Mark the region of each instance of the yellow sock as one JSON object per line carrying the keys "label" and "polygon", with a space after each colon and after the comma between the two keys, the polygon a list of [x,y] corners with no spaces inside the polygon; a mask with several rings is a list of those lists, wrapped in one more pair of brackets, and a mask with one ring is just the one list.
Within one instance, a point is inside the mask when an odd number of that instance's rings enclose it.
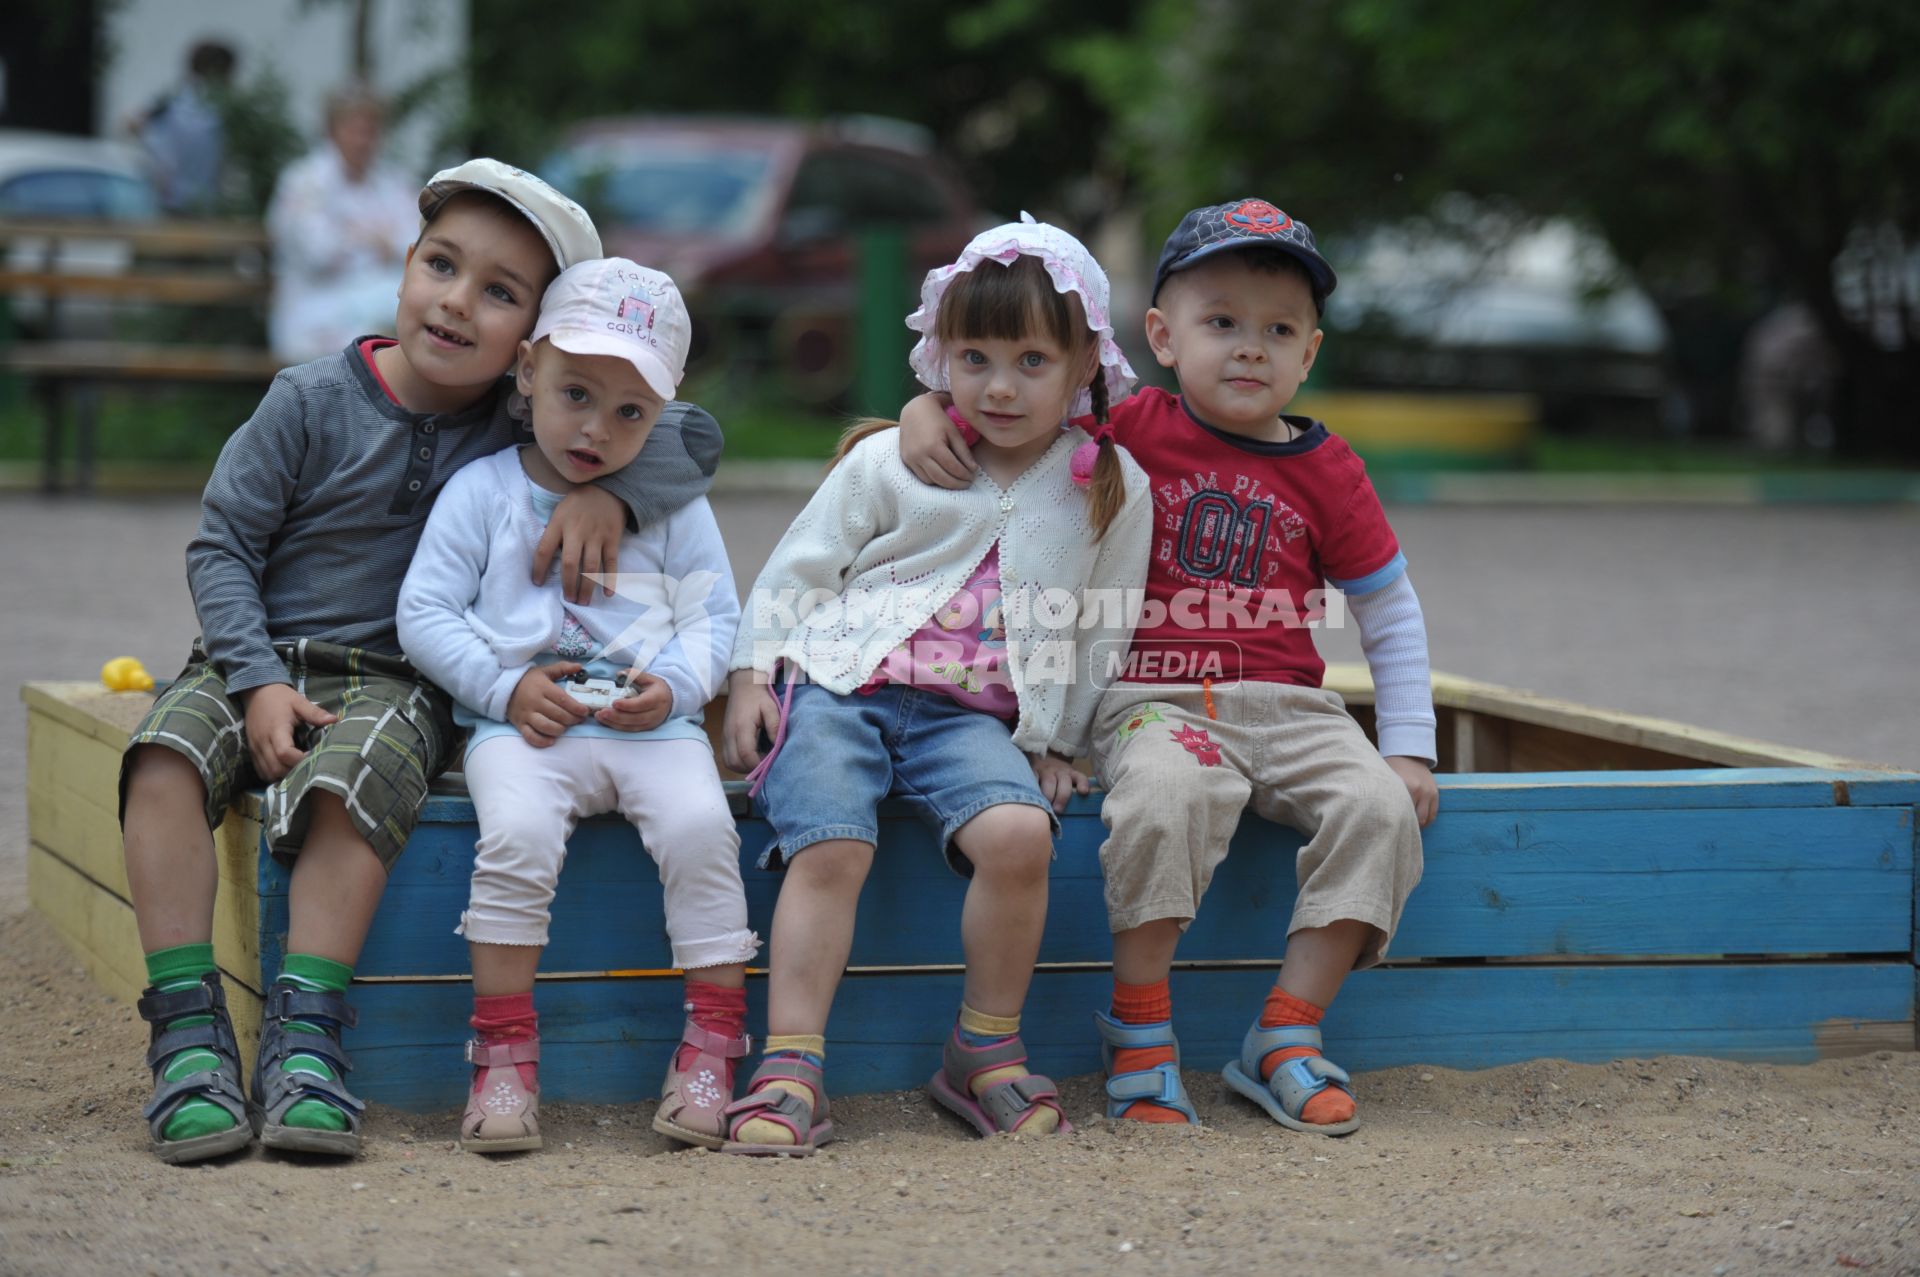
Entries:
{"label": "yellow sock", "polygon": [[[770,1035],[766,1037],[763,1046],[763,1058],[779,1054],[805,1054],[823,1062],[826,1055],[824,1035]],[[755,1144],[792,1144],[796,1142],[794,1133],[785,1126],[769,1120],[756,1118],[743,1123],[732,1137],[736,1142]],[[773,1079],[759,1089],[778,1089],[794,1093],[817,1109],[820,1099],[806,1083],[792,1079]]]}
{"label": "yellow sock", "polygon": [[[957,1023],[963,1040],[973,1046],[1018,1035],[1021,1020],[1019,1016],[999,1017],[980,1012],[963,1002]],[[990,1087],[1028,1075],[1030,1071],[1022,1065],[1015,1064],[985,1072],[975,1077],[969,1085],[976,1098]],[[1020,1134],[1050,1134],[1057,1128],[1059,1115],[1051,1109],[1042,1109],[1033,1113],[1020,1128]]]}

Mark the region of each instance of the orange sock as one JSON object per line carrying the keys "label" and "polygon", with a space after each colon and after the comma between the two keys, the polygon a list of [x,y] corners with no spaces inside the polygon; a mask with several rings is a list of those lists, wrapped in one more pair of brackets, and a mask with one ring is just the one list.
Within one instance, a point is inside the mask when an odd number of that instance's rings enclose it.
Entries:
{"label": "orange sock", "polygon": [[[1325,1009],[1288,994],[1277,985],[1269,993],[1260,1018],[1261,1027],[1300,1026],[1318,1026]],[[1300,1120],[1312,1125],[1330,1125],[1347,1121],[1354,1116],[1355,1106],[1352,1097],[1343,1091],[1329,1087],[1308,1100],[1301,1111]],[[1262,1059],[1260,1069],[1262,1080],[1268,1079],[1283,1062],[1295,1058],[1317,1056],[1322,1052],[1310,1047],[1290,1047],[1273,1050]]]}
{"label": "orange sock", "polygon": [[[1164,978],[1152,984],[1132,985],[1115,981],[1111,1012],[1112,1017],[1124,1024],[1150,1024],[1171,1020],[1171,1003],[1168,979]],[[1113,1053],[1113,1073],[1121,1073],[1149,1070],[1175,1059],[1174,1049],[1169,1046],[1146,1048],[1116,1048]],[[1138,1100],[1121,1113],[1123,1118],[1153,1123],[1187,1123],[1185,1114],[1147,1100]]]}

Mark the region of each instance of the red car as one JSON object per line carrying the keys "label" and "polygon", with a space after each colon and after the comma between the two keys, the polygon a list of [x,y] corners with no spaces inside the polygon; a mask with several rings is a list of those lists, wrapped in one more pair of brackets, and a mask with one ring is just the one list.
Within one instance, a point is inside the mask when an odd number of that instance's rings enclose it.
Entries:
{"label": "red car", "polygon": [[896,228],[906,234],[906,261],[896,304],[901,318],[912,308],[923,273],[952,259],[985,222],[956,173],[933,153],[929,134],[910,123],[864,118],[820,122],[730,117],[612,117],[578,123],[540,172],[586,205],[601,231],[605,250],[669,272],[687,296],[695,321],[695,366],[739,365],[778,372],[785,391],[821,403],[844,395],[853,378],[852,327],[860,271],[858,236],[868,228]]}

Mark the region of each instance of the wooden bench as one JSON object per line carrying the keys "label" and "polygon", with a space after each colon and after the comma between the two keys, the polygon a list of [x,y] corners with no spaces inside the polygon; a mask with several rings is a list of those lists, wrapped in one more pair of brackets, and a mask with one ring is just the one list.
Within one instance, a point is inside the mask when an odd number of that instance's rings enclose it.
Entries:
{"label": "wooden bench", "polygon": [[[1352,1069],[1420,1063],[1473,1069],[1546,1055],[1585,1061],[1679,1053],[1786,1062],[1915,1045],[1918,776],[1436,675],[1444,768],[1472,756],[1477,771],[1442,774],[1442,814],[1425,834],[1425,870],[1387,964],[1352,978],[1328,1027],[1329,1053]],[[585,821],[572,841],[540,982],[545,1094],[553,1100],[620,1102],[648,1099],[681,1022],[680,984],[668,957],[656,871],[622,820]],[[452,932],[466,900],[476,831],[471,803],[455,788],[442,788],[397,865],[356,972],[355,1086],[370,1099],[413,1109],[457,1108],[465,1088],[458,1055],[471,1005],[466,944]],[[131,1000],[145,982],[113,813],[119,751],[149,697],[74,683],[29,684],[29,894],[104,988]],[[917,1086],[931,1073],[959,996],[958,913],[964,885],[946,870],[926,831],[902,810],[883,811],[882,848],[861,902],[855,948],[832,1015],[833,1085],[844,1094]],[[1299,835],[1248,816],[1182,949],[1173,982],[1187,1067],[1214,1070],[1233,1054],[1283,951]],[[1061,1078],[1099,1067],[1090,1013],[1106,1004],[1110,947],[1097,854],[1103,835],[1097,795],[1071,805],[1054,872],[1048,925],[1024,1025],[1037,1064]],[[257,797],[231,812],[218,837],[221,888],[214,940],[244,1041],[257,1032],[261,990],[280,966],[288,926],[286,874],[261,851]],[[779,879],[752,866],[769,833],[734,786],[752,925],[766,936]],[[1329,679],[1367,720],[1371,695],[1363,668],[1334,667]],[[754,1032],[764,1029],[765,980],[749,980]]]}
{"label": "wooden bench", "polygon": [[[257,223],[228,221],[133,223],[120,221],[0,219],[0,243],[7,247],[4,267],[0,267],[0,296],[13,303],[43,298],[49,310],[49,330],[57,334],[62,304],[82,299],[172,306],[244,307],[261,313],[269,293],[266,233]],[[0,345],[0,370],[33,383],[44,403],[43,489],[63,489],[66,424],[71,417],[75,426],[74,488],[87,490],[94,476],[100,386],[104,383],[231,383],[264,386],[283,365],[264,345],[264,317],[254,324],[258,344],[216,344],[51,337]],[[122,246],[131,258],[125,269],[97,271],[62,256],[73,245]]]}

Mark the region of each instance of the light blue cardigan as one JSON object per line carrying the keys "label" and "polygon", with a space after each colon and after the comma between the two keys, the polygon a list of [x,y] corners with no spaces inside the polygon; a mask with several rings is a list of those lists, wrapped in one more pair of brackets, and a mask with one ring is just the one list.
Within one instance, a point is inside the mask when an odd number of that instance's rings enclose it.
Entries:
{"label": "light blue cardigan", "polygon": [[570,611],[604,648],[595,659],[621,669],[637,665],[667,682],[674,697],[668,724],[686,719],[697,736],[700,710],[722,686],[740,610],[726,551],[710,506],[702,497],[620,541],[614,597],[597,592],[589,605],[565,603],[558,570],[541,586],[530,582],[530,563],[546,520],[537,510],[515,446],[468,465],[449,480],[434,506],[400,592],[397,618],[401,643],[411,661],[477,719],[503,721],[512,692],[526,672],[550,657],[560,636],[563,610]]}

